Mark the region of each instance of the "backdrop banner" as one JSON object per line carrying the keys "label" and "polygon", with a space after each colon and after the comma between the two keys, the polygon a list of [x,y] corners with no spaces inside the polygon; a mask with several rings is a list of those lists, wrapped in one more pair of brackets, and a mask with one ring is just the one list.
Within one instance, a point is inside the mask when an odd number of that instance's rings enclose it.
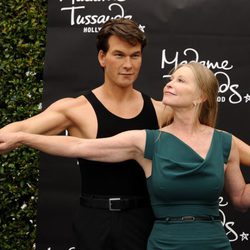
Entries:
{"label": "backdrop banner", "polygon": [[[143,53],[143,63],[140,75],[134,87],[158,100],[162,99],[162,89],[168,78],[168,72],[179,63],[184,63],[191,60],[202,63],[214,71],[218,77],[220,82],[219,96],[218,100],[220,109],[217,128],[229,131],[250,145],[249,121],[250,93],[249,73],[250,65],[250,30],[247,26],[250,22],[250,2],[246,0],[188,0],[156,0],[152,1],[138,0],[50,0],[48,12],[48,31],[45,64],[43,109],[47,108],[52,102],[64,97],[76,97],[82,94],[87,90],[97,87],[103,82],[103,74],[97,59],[97,53],[95,45],[96,35],[103,23],[109,19],[122,17],[131,18],[138,22],[142,30],[147,34],[148,44]],[[37,250],[76,250],[72,229],[72,222],[80,193],[80,175],[76,160],[48,156],[41,153],[38,214]],[[232,206],[228,198],[224,194],[220,199],[220,211],[224,227],[234,250],[250,249],[250,212],[244,213],[237,212]],[[241,166],[246,181],[250,183],[250,169],[245,166]]]}

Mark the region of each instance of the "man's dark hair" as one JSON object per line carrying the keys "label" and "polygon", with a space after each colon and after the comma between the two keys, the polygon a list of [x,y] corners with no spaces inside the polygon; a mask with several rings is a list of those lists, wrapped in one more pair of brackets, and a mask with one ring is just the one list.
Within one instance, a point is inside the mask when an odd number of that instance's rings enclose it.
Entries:
{"label": "man's dark hair", "polygon": [[110,36],[114,35],[124,40],[133,46],[140,42],[142,50],[146,45],[146,37],[143,31],[141,30],[136,22],[130,19],[123,18],[119,18],[117,19],[111,19],[106,22],[102,27],[97,36],[97,44],[96,42],[98,53],[101,49],[105,54],[108,51],[109,47],[108,41]]}

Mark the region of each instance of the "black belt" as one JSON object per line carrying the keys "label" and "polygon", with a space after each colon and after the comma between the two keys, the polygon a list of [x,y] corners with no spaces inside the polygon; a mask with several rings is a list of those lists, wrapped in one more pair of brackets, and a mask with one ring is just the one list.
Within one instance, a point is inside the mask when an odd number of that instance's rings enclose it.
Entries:
{"label": "black belt", "polygon": [[182,216],[180,217],[168,217],[158,218],[155,220],[159,220],[168,222],[175,221],[209,221],[220,220],[220,217],[218,216]]}
{"label": "black belt", "polygon": [[81,196],[80,199],[80,204],[86,207],[95,208],[105,209],[111,211],[121,211],[129,209],[137,208],[146,207],[150,206],[150,202],[149,198],[145,197],[128,197],[130,198],[115,197],[107,198],[87,196]]}

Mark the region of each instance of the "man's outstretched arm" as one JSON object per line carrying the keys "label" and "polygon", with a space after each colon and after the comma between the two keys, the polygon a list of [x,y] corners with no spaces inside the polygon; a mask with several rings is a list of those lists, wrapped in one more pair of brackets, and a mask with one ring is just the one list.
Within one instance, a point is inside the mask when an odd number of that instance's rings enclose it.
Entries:
{"label": "man's outstretched arm", "polygon": [[[20,131],[29,133],[49,135],[50,134],[58,134],[62,131],[68,126],[70,125],[70,120],[68,119],[66,114],[68,109],[71,107],[74,100],[69,98],[65,98],[58,101],[52,104],[45,110],[39,114],[24,120],[11,123],[7,125],[0,129],[0,133],[5,133],[16,132]],[[9,148],[6,148],[5,152],[9,152],[18,146],[13,144],[14,145],[9,144]],[[4,152],[0,150],[0,154]]]}

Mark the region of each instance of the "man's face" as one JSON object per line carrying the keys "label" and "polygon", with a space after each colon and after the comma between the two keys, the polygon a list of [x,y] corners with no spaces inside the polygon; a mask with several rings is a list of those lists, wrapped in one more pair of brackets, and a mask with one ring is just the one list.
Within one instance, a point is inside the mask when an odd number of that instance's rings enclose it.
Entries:
{"label": "man's face", "polygon": [[99,52],[98,57],[100,65],[104,68],[105,83],[108,84],[116,85],[120,87],[125,87],[132,86],[134,82],[137,78],[141,65],[142,61],[142,56],[141,45],[142,44],[138,43],[134,46],[131,45],[117,36],[111,36],[109,39],[109,50],[105,53],[102,51]]}

